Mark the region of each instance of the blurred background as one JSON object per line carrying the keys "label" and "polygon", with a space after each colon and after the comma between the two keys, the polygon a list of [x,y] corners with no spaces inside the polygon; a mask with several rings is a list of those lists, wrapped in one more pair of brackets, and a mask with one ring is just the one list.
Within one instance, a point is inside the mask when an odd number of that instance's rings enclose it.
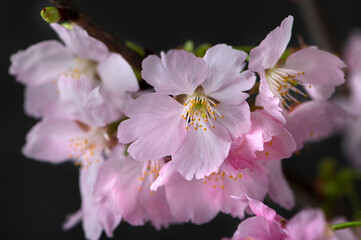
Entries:
{"label": "blurred background", "polygon": [[[258,45],[270,31],[280,24],[283,19],[289,15],[293,15],[295,19],[290,46],[298,46],[300,35],[306,44],[317,45],[322,49],[340,53],[342,44],[347,38],[351,30],[361,26],[361,2],[356,0],[345,0],[341,2],[336,0],[306,0],[292,1],[288,0],[216,1],[109,1],[73,0],[77,5],[107,29],[121,39],[131,41],[158,53],[181,45],[187,40],[193,40],[196,45],[206,42],[211,44],[224,43],[232,45]],[[35,43],[45,40],[58,38],[47,23],[42,20],[39,13],[45,7],[52,5],[45,0],[16,0],[2,2],[0,18],[1,33],[0,62],[0,77],[2,84],[1,105],[2,163],[0,167],[1,201],[2,211],[0,239],[83,239],[84,235],[80,225],[64,233],[61,227],[66,215],[79,209],[80,203],[78,180],[78,169],[69,162],[57,166],[28,159],[21,155],[21,150],[27,133],[37,120],[25,116],[23,109],[23,86],[15,81],[13,77],[8,75],[9,59],[10,55]],[[289,218],[301,207],[317,207],[324,203],[315,186],[320,186],[319,180],[315,180],[320,160],[330,156],[337,159],[339,165],[336,169],[348,166],[341,151],[339,136],[335,136],[322,142],[310,145],[298,155],[284,161],[286,175],[295,191],[298,207],[290,212],[277,208],[278,213]],[[123,222],[115,232],[115,239],[219,239],[224,236],[231,237],[240,221],[221,214],[208,224],[200,226],[189,224],[174,226],[158,232],[149,225],[141,227],[133,227]],[[350,201],[345,197],[335,210],[336,214],[346,214],[349,218],[353,214]],[[271,207],[277,207],[267,200]]]}

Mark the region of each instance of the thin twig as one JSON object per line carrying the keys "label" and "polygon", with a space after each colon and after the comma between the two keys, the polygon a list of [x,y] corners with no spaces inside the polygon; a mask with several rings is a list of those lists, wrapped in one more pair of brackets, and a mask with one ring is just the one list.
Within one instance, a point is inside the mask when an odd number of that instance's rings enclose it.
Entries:
{"label": "thin twig", "polygon": [[68,13],[69,20],[74,22],[87,31],[89,35],[101,41],[107,46],[110,51],[115,52],[120,54],[128,61],[130,65],[139,70],[141,69],[142,58],[137,54],[126,46],[124,42],[108,31],[96,22],[84,12],[80,9],[70,0],[48,0],[53,4],[60,10],[63,10]]}
{"label": "thin twig", "polygon": [[336,32],[332,24],[330,17],[325,8],[323,1],[317,0],[290,0],[297,3],[302,13],[307,27],[314,43],[314,44],[318,45],[321,49],[335,52],[339,52],[340,48],[340,41]]}

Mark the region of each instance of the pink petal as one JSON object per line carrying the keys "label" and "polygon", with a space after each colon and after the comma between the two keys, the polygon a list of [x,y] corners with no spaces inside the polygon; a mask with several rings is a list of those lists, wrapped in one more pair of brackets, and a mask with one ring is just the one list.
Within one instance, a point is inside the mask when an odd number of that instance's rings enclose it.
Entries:
{"label": "pink petal", "polygon": [[9,69],[9,73],[16,76],[16,79],[23,84],[33,86],[37,86],[57,79],[59,75],[67,68],[73,59],[71,53],[62,44],[57,41],[52,40],[50,41],[44,41],[31,46],[25,50],[20,51],[10,56],[11,65]]}
{"label": "pink petal", "polygon": [[150,188],[153,191],[157,191],[158,187],[164,186],[168,181],[168,180],[176,171],[172,163],[172,161],[169,161],[163,166],[159,172],[159,176],[158,177],[152,184]]}
{"label": "pink petal", "polygon": [[113,211],[127,218],[131,214],[134,212],[138,205],[137,199],[139,192],[139,188],[141,185],[139,178],[142,174],[143,164],[131,160],[129,157],[127,158],[123,155],[123,151],[119,151],[119,157],[112,157],[107,160],[100,169],[94,189],[94,195],[99,202],[99,200],[108,202]]}
{"label": "pink petal", "polygon": [[85,75],[81,75],[79,79],[74,79],[69,76],[62,75],[59,80],[58,84],[59,88],[61,102],[63,103],[69,113],[69,114],[73,115],[76,119],[90,126],[97,127],[101,127],[110,122],[109,120],[110,114],[106,104],[102,96],[100,95],[98,87],[91,90],[91,84],[89,79]]}
{"label": "pink petal", "polygon": [[326,239],[327,224],[326,223],[325,217],[322,211],[318,209],[310,209],[308,210],[304,210],[300,212],[295,216],[288,222],[287,227],[289,239],[296,240],[307,240]]}
{"label": "pink petal", "polygon": [[268,34],[265,39],[261,42],[259,46],[251,50],[249,58],[249,69],[255,72],[261,72],[268,68],[272,68],[278,61],[281,56],[285,50],[291,37],[292,26],[293,22],[293,16],[289,16],[283,20],[280,26],[275,29]]}
{"label": "pink petal", "polygon": [[[243,169],[248,168],[252,170],[253,169],[257,159],[256,155],[253,148],[252,144],[246,140],[245,140],[242,145],[235,149],[230,151],[229,154],[226,159],[233,168],[238,169]],[[263,146],[263,142],[262,140],[262,144]]]}
{"label": "pink petal", "polygon": [[171,211],[174,217],[180,222],[186,222],[190,220],[196,224],[201,224],[209,221],[216,216],[220,208],[214,203],[210,197],[203,181],[198,180],[186,181],[178,172],[174,172],[169,178],[167,182],[166,189],[166,193],[167,199],[169,203]]}
{"label": "pink petal", "polygon": [[[248,204],[249,203],[243,203],[231,197],[232,196],[239,196],[243,194],[246,194],[252,198],[261,201],[263,200],[267,193],[268,185],[268,181],[267,176],[264,171],[261,167],[255,166],[252,171],[247,169],[238,172],[233,178],[227,177],[223,180],[224,190],[218,193],[221,196],[217,197],[212,196],[212,198],[220,200],[221,210],[222,212],[231,214],[234,217],[244,218],[244,212]],[[220,167],[223,169],[223,165]]]}
{"label": "pink petal", "polygon": [[294,195],[288,183],[283,174],[282,169],[281,160],[274,160],[270,161],[267,161],[263,163],[268,166],[269,174],[269,188],[268,193],[272,200],[277,203],[284,208],[288,210],[289,210],[294,206],[295,202]]}
{"label": "pink petal", "polygon": [[158,93],[173,95],[186,94],[193,94],[194,90],[205,80],[207,73],[207,66],[204,60],[196,57],[191,53],[181,50],[172,50],[165,53],[167,54],[161,53],[161,58],[155,55],[152,55],[143,60],[142,69],[142,78],[155,88]]}
{"label": "pink petal", "polygon": [[244,193],[238,197],[236,195],[235,199],[238,199],[245,203],[247,203],[252,211],[256,216],[261,216],[265,218],[269,221],[273,221],[278,222],[281,218],[274,210],[261,202],[250,197],[245,193]]}
{"label": "pink petal", "polygon": [[265,111],[272,117],[278,121],[279,123],[284,124],[286,120],[282,114],[282,109],[279,105],[279,98],[276,96],[274,96],[267,82],[267,80],[264,74],[264,72],[263,71],[260,75],[261,79],[259,89],[260,94],[256,97],[256,106],[258,106],[263,107],[264,111]]}
{"label": "pink petal", "polygon": [[147,220],[151,221],[152,225],[159,231],[162,227],[168,227],[170,223],[174,223],[175,219],[171,212],[170,207],[166,198],[165,188],[160,188],[155,192],[151,192],[148,188],[141,192],[139,198],[139,205],[143,206],[145,215]]}
{"label": "pink petal", "polygon": [[307,84],[306,86],[306,90],[310,96],[314,99],[319,100],[326,100],[328,99],[334,94],[335,90],[335,86],[329,85]]}
{"label": "pink petal", "polygon": [[273,221],[269,221],[269,220],[263,217],[250,217],[240,223],[238,227],[231,240],[246,240],[250,239],[265,240],[282,240],[286,239],[287,235],[279,224]]}
{"label": "pink petal", "polygon": [[135,92],[139,90],[138,82],[132,69],[130,65],[125,60],[121,55],[115,53],[111,53],[108,58],[98,64],[97,68],[97,72],[101,78],[101,82],[102,88],[106,89],[106,91],[115,94],[120,94],[124,92]]}
{"label": "pink petal", "polygon": [[242,134],[248,133],[251,127],[251,120],[249,106],[247,102],[243,102],[242,104],[238,105],[228,105],[221,103],[217,104],[216,110],[225,118],[217,118],[218,122],[225,127],[228,131],[233,140],[237,138]]}
{"label": "pink petal", "polygon": [[59,95],[59,91],[56,83],[52,83],[48,83],[42,84],[38,86],[27,86],[25,89],[25,103],[24,101],[25,112],[29,115],[38,118],[43,117],[48,119],[53,118],[71,118],[64,107],[60,102]]}
{"label": "pink petal", "polygon": [[76,212],[68,215],[67,214],[66,219],[62,227],[64,231],[66,231],[72,228],[76,225],[81,222],[82,218],[82,213],[81,209]]}
{"label": "pink petal", "polygon": [[205,131],[201,129],[196,130],[192,128],[187,130],[187,134],[182,144],[177,152],[172,155],[174,166],[181,175],[188,180],[192,179],[194,175],[198,179],[217,171],[219,167],[226,158],[230,149],[231,141],[229,134],[225,127],[224,127],[214,120],[214,129],[210,128]]}
{"label": "pink petal", "polygon": [[112,123],[110,122],[115,122],[125,118],[125,112],[127,107],[134,101],[133,97],[131,93],[125,93],[117,94],[106,92],[102,89],[100,88],[99,90],[100,94],[104,99],[106,103],[109,110],[109,117],[106,118],[106,121]]}
{"label": "pink petal", "polygon": [[122,122],[119,126],[118,131],[118,138],[121,143],[128,143],[134,141],[130,146],[128,151],[135,160],[157,160],[165,156],[173,154],[183,142],[186,132],[184,120],[180,116],[183,106],[177,102],[172,98],[168,96],[156,93],[150,93],[137,98],[127,109],[126,114],[130,119]]}
{"label": "pink petal", "polygon": [[[113,152],[110,157],[100,170],[95,189],[95,196],[99,199],[110,204],[115,212],[123,216],[126,221],[133,225],[143,225],[145,221],[151,221],[154,226],[158,229],[163,226],[168,226],[173,220],[168,204],[166,200],[164,188],[159,189],[155,192],[151,192],[149,186],[154,179],[155,173],[149,171],[149,175],[144,174],[148,166],[148,162],[143,163],[137,162],[130,158],[124,156],[124,148],[118,145]],[[160,166],[165,163],[159,161]]]}
{"label": "pink petal", "polygon": [[53,163],[60,163],[66,160],[75,156],[75,153],[73,149],[68,146],[71,144],[71,139],[75,139],[78,137],[83,137],[85,134],[83,130],[74,122],[69,120],[61,119],[53,119],[55,120],[43,121],[36,124],[29,132],[26,137],[26,143],[22,150],[23,154],[29,158],[33,158],[37,160],[50,162]]}
{"label": "pink petal", "polygon": [[98,219],[102,226],[102,227],[106,234],[108,238],[112,238],[113,236],[113,232],[119,224],[121,220],[121,216],[113,211],[107,203],[99,203],[98,206]]}
{"label": "pink petal", "polygon": [[256,170],[253,172],[243,171],[245,172],[234,171],[235,175],[230,177],[222,171],[215,173],[200,180],[193,179],[190,181],[185,180],[175,169],[172,161],[167,163],[167,170],[161,170],[159,178],[162,178],[165,184],[167,198],[173,215],[177,220],[182,222],[190,220],[194,223],[201,224],[211,220],[219,211],[230,214],[235,217],[244,217],[244,211],[248,204],[244,204],[230,197],[232,195],[239,195],[246,193],[259,200],[263,199],[266,193],[268,187],[267,176]]}
{"label": "pink petal", "polygon": [[242,169],[246,168],[253,169],[255,165],[257,165],[258,160],[276,160],[290,157],[295,150],[296,146],[292,136],[285,128],[272,118],[267,115],[264,111],[257,111],[251,113],[252,126],[251,131],[243,135],[243,141],[240,145],[236,146],[236,142],[232,143],[231,150],[227,158],[227,159],[234,168],[238,169]]}
{"label": "pink petal", "polygon": [[254,111],[251,115],[251,119],[252,125],[251,130],[232,143],[230,151],[228,157],[227,155],[227,160],[234,168],[239,169],[243,169],[248,168],[252,170],[256,163],[257,157],[254,151],[262,151],[264,142],[263,135],[263,130],[260,124],[256,120],[255,116],[254,118],[255,113]]}
{"label": "pink petal", "polygon": [[256,110],[253,114],[254,120],[255,118],[262,128],[264,142],[263,149],[257,151],[256,153],[257,159],[262,160],[276,160],[280,159],[289,158],[293,154],[296,149],[296,145],[295,141],[290,133],[286,128],[273,119],[268,116],[264,111],[260,111]]}
{"label": "pink petal", "polygon": [[232,47],[224,44],[219,44],[209,49],[208,49],[204,58],[208,65],[208,72],[207,79],[202,84],[206,94],[216,99],[220,102],[232,105],[237,105],[241,103],[246,99],[248,95],[241,92],[248,90],[253,86],[256,79],[255,75],[251,72],[247,71],[241,74],[241,72],[245,65],[245,60],[247,56],[245,52],[233,49]]}
{"label": "pink petal", "polygon": [[208,90],[205,90],[206,94],[220,102],[230,105],[236,105],[242,103],[247,99],[249,95],[246,93],[242,92],[243,87],[246,84],[253,85],[256,79],[256,77],[253,72],[249,71],[246,71],[241,73],[237,79],[232,83],[211,93],[208,93]]}
{"label": "pink petal", "polygon": [[302,148],[304,141],[309,140],[318,140],[323,137],[327,136],[333,132],[336,128],[349,122],[352,118],[350,114],[346,112],[335,104],[329,102],[323,101],[315,101],[309,101],[301,104],[292,111],[287,116],[286,128],[292,135],[296,143],[298,149]]}
{"label": "pink petal", "polygon": [[252,123],[256,125],[256,127],[258,126],[262,129],[262,133],[263,141],[266,142],[271,141],[272,137],[276,136],[281,132],[282,128],[282,126],[269,115],[263,111],[258,110],[252,113]]}
{"label": "pink petal", "polygon": [[340,59],[336,56],[332,54],[318,49],[314,47],[307,47],[296,52],[287,58],[284,68],[299,70],[305,74],[303,75],[296,76],[296,78],[305,83],[318,84],[337,86],[345,82],[344,75],[342,68],[346,67],[345,63]]}
{"label": "pink petal", "polygon": [[[345,63],[340,59],[334,55],[324,51],[318,49],[313,47],[309,47],[300,50],[289,56],[286,62],[284,67],[287,68],[297,70],[305,73],[295,77],[300,81],[307,83],[305,88],[310,94],[313,98],[318,99],[326,99],[330,97],[334,91],[336,86],[342,85],[345,81],[344,74],[342,68],[346,67]],[[314,85],[310,88],[308,86],[310,85]]]}
{"label": "pink petal", "polygon": [[100,167],[101,167],[102,163],[94,163],[80,170],[80,188],[82,203],[82,208],[81,206],[83,217],[82,222],[85,235],[86,239],[99,239],[101,235],[102,230],[102,226],[98,218],[98,207],[96,203],[93,195],[94,187],[98,173]]}
{"label": "pink petal", "polygon": [[98,64],[97,68],[97,72],[101,78],[100,87],[100,92],[104,99],[110,109],[110,116],[109,120],[113,122],[117,121],[120,119],[124,118],[125,109],[131,103],[133,99],[130,92],[135,92],[139,90],[138,80],[137,80],[133,71],[130,65],[119,54],[111,53],[108,58]]}
{"label": "pink petal", "polygon": [[51,24],[51,26],[65,44],[72,52],[76,57],[94,60],[95,61],[101,61],[107,58],[109,54],[109,50],[104,43],[88,35],[88,34],[85,30],[78,26],[74,26],[72,30],[67,29],[58,24]]}

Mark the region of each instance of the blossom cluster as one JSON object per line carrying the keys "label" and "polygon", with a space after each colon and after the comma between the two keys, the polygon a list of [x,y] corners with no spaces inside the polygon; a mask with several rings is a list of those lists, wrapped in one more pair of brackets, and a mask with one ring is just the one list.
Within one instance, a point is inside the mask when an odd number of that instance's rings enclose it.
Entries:
{"label": "blossom cluster", "polygon": [[[70,161],[79,167],[79,182],[82,202],[80,209],[66,220],[63,228],[68,229],[81,221],[87,239],[99,239],[103,230],[109,238],[122,219],[133,225],[141,225],[149,221],[156,229],[190,221],[196,224],[208,222],[220,212],[241,218],[251,209],[257,216],[243,221],[232,239],[246,239],[253,236],[262,239],[317,239],[311,236],[299,237],[294,234],[298,228],[297,223],[311,217],[315,221],[310,234],[317,234],[318,239],[335,239],[331,229],[325,230],[326,222],[319,212],[306,212],[287,223],[261,203],[267,194],[282,207],[290,210],[294,205],[294,196],[282,172],[281,161],[302,148],[305,141],[316,140],[326,136],[349,119],[351,115],[328,100],[338,86],[345,82],[344,71],[345,63],[333,54],[311,47],[299,49],[285,58],[283,54],[291,37],[293,17],[289,16],[248,54],[225,44],[218,44],[208,49],[203,57],[179,49],[148,56],[142,62],[141,78],[154,88],[140,91],[137,77],[132,68],[120,54],[109,51],[105,44],[88,35],[86,31],[75,25],[70,29],[58,24],[50,24],[62,41],[43,41],[11,56],[10,73],[25,86],[25,113],[40,120],[27,134],[23,154],[30,158],[55,164]],[[263,226],[273,238],[265,238],[257,235],[258,221],[263,222]]]}

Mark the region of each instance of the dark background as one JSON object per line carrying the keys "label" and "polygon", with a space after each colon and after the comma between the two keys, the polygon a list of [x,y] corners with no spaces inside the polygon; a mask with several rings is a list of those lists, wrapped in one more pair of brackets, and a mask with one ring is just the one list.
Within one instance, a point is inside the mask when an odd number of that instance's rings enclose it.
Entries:
{"label": "dark background", "polygon": [[[57,166],[24,158],[20,152],[27,132],[37,121],[25,116],[23,110],[23,86],[8,75],[9,59],[10,54],[43,40],[56,39],[56,35],[40,17],[39,13],[42,8],[52,5],[45,0],[20,0],[16,1],[3,1],[1,6],[0,23],[1,30],[0,43],[0,80],[3,84],[1,90],[1,154],[0,176],[1,222],[0,239],[84,239],[81,224],[65,233],[61,228],[66,214],[76,211],[80,205],[78,182],[78,169],[68,162]],[[173,48],[189,39],[197,44],[208,42],[212,44],[223,43],[234,45],[256,45],[288,15],[293,15],[295,19],[291,45],[297,45],[297,35],[302,35],[307,44],[321,44],[321,48],[326,48],[309,29],[305,20],[312,24],[312,18],[294,2],[288,0],[208,1],[129,1],[97,1],[75,0],[76,4],[109,30],[123,40],[129,40],[157,52]],[[223,236],[231,236],[240,221],[221,215],[209,223],[201,226],[190,224],[172,226],[168,229],[158,232],[148,225],[144,227],[132,227],[125,223],[121,224],[115,232],[115,239],[219,239]],[[357,0],[325,0],[319,2],[324,5],[322,9],[328,18],[334,37],[342,42],[346,39],[351,29],[361,25],[361,3]],[[333,155],[341,156],[338,138],[332,138],[298,157],[286,161],[286,171],[296,174],[298,178],[310,179],[315,172],[316,161],[324,156]],[[288,216],[292,214],[280,210],[282,214]]]}

